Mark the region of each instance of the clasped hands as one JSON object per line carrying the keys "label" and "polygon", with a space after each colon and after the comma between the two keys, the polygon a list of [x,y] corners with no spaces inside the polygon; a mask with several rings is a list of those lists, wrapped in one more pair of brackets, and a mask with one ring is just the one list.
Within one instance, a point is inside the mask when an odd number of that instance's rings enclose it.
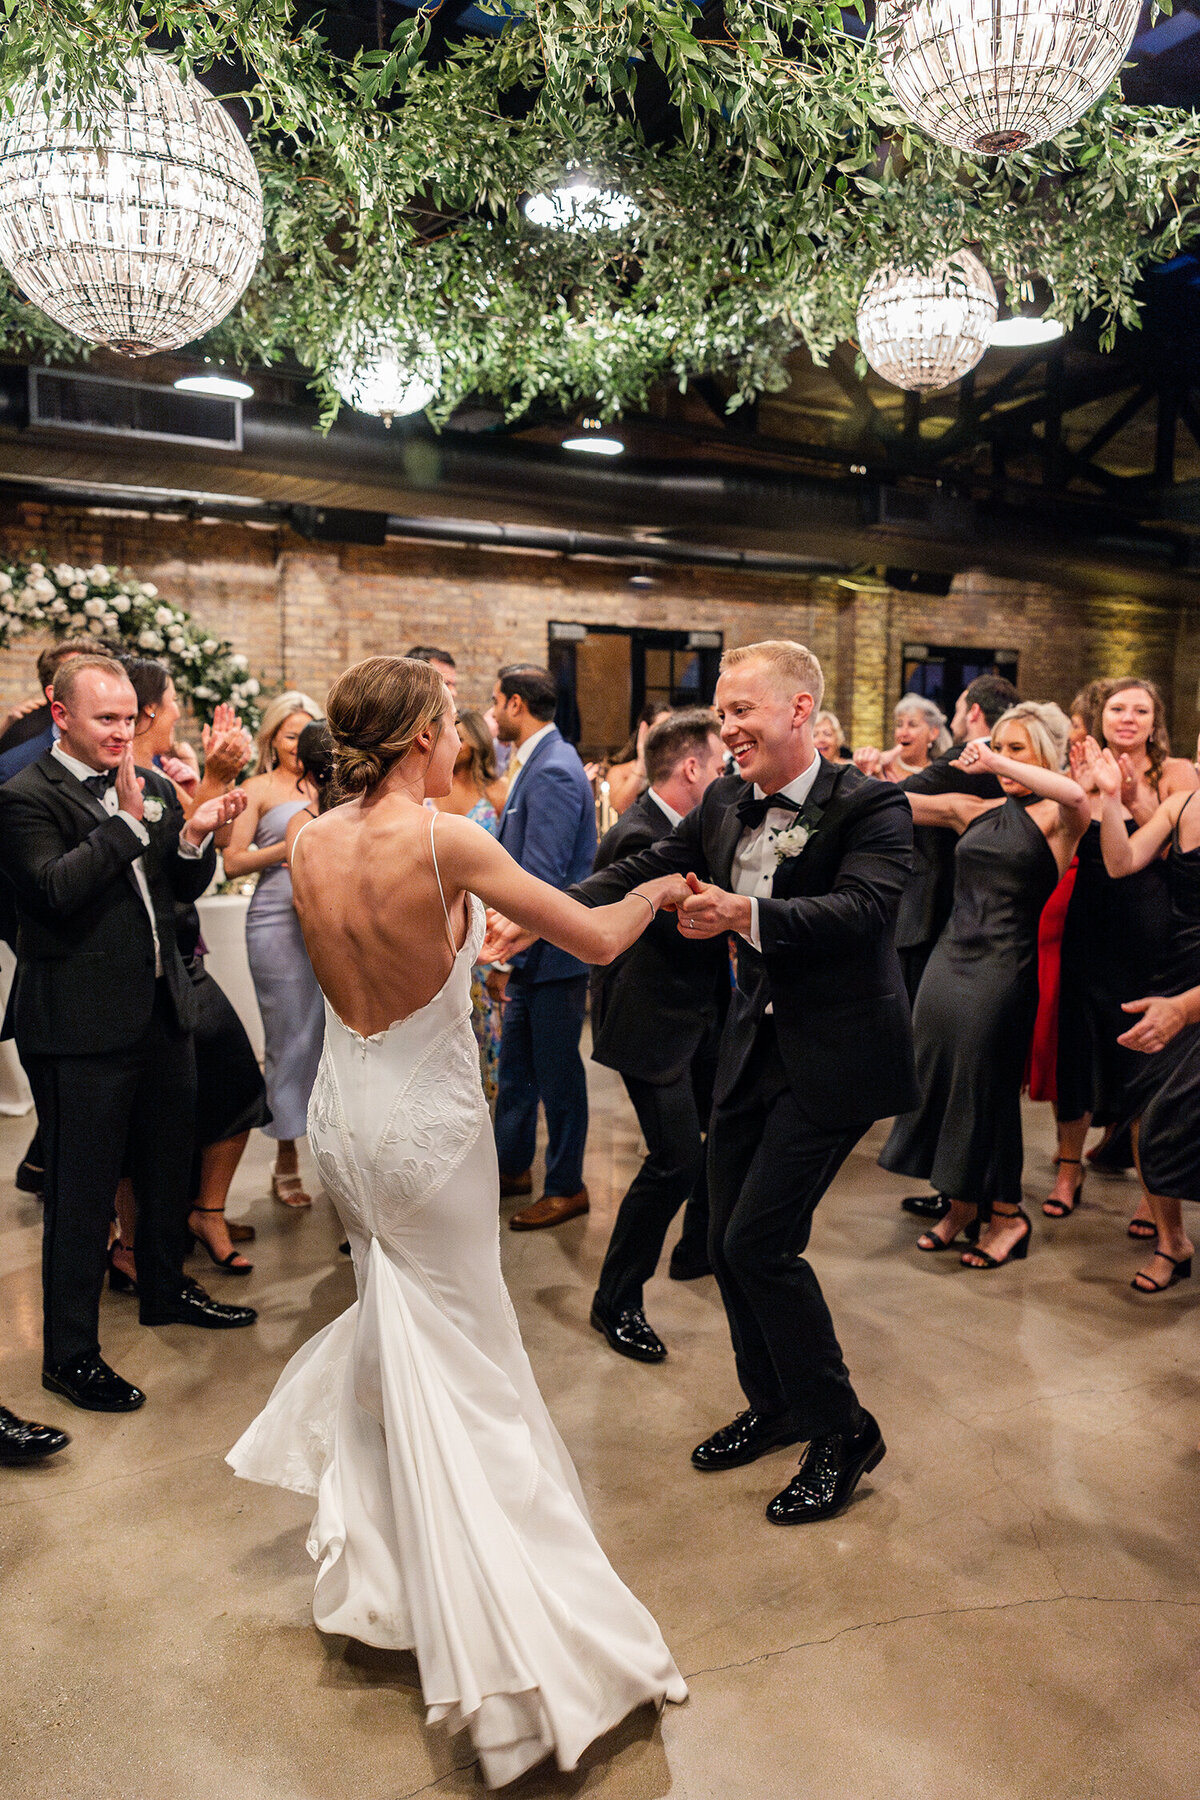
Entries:
{"label": "clasped hands", "polygon": [[[700,941],[734,932],[748,933],[753,915],[749,897],[730,893],[710,883],[704,883],[693,873],[656,878],[630,891],[651,900],[657,912],[675,911],[681,934],[692,940]],[[538,934],[527,931],[496,911],[488,909],[486,937],[480,951],[480,961],[484,963],[506,962],[538,940]]]}
{"label": "clasped hands", "polygon": [[1119,798],[1125,809],[1132,812],[1140,790],[1139,777],[1128,754],[1116,756],[1107,748],[1103,748],[1089,735],[1081,743],[1071,745],[1070,762],[1072,776],[1087,790],[1098,792],[1106,797]]}

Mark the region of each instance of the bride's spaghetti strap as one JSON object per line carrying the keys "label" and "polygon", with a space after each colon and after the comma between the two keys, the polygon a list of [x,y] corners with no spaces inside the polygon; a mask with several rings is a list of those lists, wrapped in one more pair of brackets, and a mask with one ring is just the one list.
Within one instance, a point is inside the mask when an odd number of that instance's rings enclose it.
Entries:
{"label": "bride's spaghetti strap", "polygon": [[434,838],[434,828],[438,815],[437,810],[429,809],[429,845],[433,867],[441,901],[449,941],[453,956],[456,960],[460,952],[460,947],[456,942],[453,928],[445,898],[444,890],[439,869]]}

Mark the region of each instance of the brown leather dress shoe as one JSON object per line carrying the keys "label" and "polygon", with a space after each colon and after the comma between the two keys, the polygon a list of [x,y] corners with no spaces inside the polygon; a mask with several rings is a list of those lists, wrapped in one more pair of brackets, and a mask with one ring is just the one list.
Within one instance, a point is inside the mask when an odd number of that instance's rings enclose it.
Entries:
{"label": "brown leather dress shoe", "polygon": [[584,1186],[574,1195],[546,1195],[531,1206],[514,1214],[509,1221],[510,1229],[521,1231],[555,1226],[572,1218],[589,1212],[589,1190]]}
{"label": "brown leather dress shoe", "polygon": [[505,1198],[528,1195],[532,1193],[532,1171],[527,1169],[524,1173],[513,1175],[500,1174],[500,1198]]}

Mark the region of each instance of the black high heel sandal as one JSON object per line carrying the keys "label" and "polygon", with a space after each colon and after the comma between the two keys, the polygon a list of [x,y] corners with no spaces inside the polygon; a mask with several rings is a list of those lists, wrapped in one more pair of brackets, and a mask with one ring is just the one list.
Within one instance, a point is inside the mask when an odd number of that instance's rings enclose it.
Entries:
{"label": "black high heel sandal", "polygon": [[[197,1247],[203,1248],[214,1265],[233,1275],[244,1276],[252,1272],[254,1265],[241,1258],[241,1253],[235,1247],[225,1259],[219,1258],[205,1239],[194,1232],[190,1234],[190,1251],[194,1252]],[[197,1205],[190,1209],[191,1213],[224,1215],[224,1207],[210,1208]]]}
{"label": "black high heel sandal", "polygon": [[1044,1202],[1042,1210],[1046,1217],[1058,1220],[1071,1215],[1080,1206],[1086,1171],[1080,1159],[1061,1157],[1055,1158],[1059,1165],[1075,1166],[1081,1170],[1070,1201],[1066,1203],[1053,1196],[1048,1197]]}
{"label": "black high heel sandal", "polygon": [[108,1284],[111,1292],[133,1296],[137,1296],[139,1292],[137,1281],[115,1264],[115,1255],[120,1250],[130,1249],[118,1240],[109,1247],[107,1254],[108,1274]]}
{"label": "black high heel sandal", "polygon": [[1159,1283],[1143,1271],[1138,1271],[1129,1286],[1136,1292],[1146,1294],[1160,1293],[1182,1281],[1192,1277],[1192,1255],[1178,1259],[1173,1258],[1159,1249],[1153,1254],[1172,1265],[1172,1271],[1167,1281]]}
{"label": "black high heel sandal", "polygon": [[[1005,1255],[998,1258],[977,1246],[962,1255],[962,1266],[967,1269],[984,1270],[993,1270],[1013,1261],[1024,1260],[1027,1256],[1032,1234],[1032,1222],[1021,1206],[1010,1212],[1000,1212],[993,1208],[993,1218],[1019,1218],[1023,1220],[1026,1228],[1023,1235]],[[976,1257],[978,1261],[969,1261],[967,1256]]]}

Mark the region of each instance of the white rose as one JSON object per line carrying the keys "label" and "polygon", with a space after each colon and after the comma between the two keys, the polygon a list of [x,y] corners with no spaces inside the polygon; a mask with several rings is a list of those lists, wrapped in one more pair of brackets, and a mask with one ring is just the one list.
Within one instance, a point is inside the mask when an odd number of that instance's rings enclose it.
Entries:
{"label": "white rose", "polygon": [[98,598],[87,599],[82,610],[91,619],[101,619],[107,609],[105,600]]}
{"label": "white rose", "polygon": [[158,607],[155,612],[155,623],[162,628],[174,624],[174,615],[171,609],[167,607]]}
{"label": "white rose", "polygon": [[108,585],[111,580],[111,574],[107,567],[98,564],[92,566],[86,573],[85,579],[93,585]]}
{"label": "white rose", "polygon": [[251,677],[242,684],[243,692],[246,696],[253,697],[257,696],[260,692],[260,684],[256,678]]}
{"label": "white rose", "polygon": [[84,614],[80,612],[71,614],[68,622],[73,630],[81,630],[85,628],[87,622]]}
{"label": "white rose", "polygon": [[39,596],[47,600],[55,597],[56,591],[54,583],[42,576],[33,583],[34,592]]}
{"label": "white rose", "polygon": [[161,651],[163,647],[163,639],[157,631],[147,628],[139,633],[137,641],[140,648],[156,652]]}
{"label": "white rose", "polygon": [[93,617],[88,622],[88,630],[95,635],[103,635],[105,628],[103,619],[99,617]]}
{"label": "white rose", "polygon": [[164,814],[164,802],[156,796],[150,796],[143,801],[143,818],[145,822],[152,824],[160,822]]}
{"label": "white rose", "polygon": [[171,654],[178,656],[182,653],[185,647],[185,640],[178,637],[169,637],[167,647]]}
{"label": "white rose", "polygon": [[7,592],[11,590],[13,584],[10,576],[6,573],[0,571],[0,593]]}
{"label": "white rose", "polygon": [[15,635],[19,633],[24,629],[22,621],[16,617],[12,617],[9,623],[8,630],[10,635]]}
{"label": "white rose", "polygon": [[210,638],[206,638],[200,647],[205,655],[211,655],[217,650],[218,646],[217,641]]}
{"label": "white rose", "polygon": [[236,653],[229,658],[230,668],[240,671],[248,669],[248,658],[244,655],[240,653]]}
{"label": "white rose", "polygon": [[125,614],[129,612],[131,603],[127,596],[119,595],[112,599],[111,604],[114,611],[120,614]]}
{"label": "white rose", "polygon": [[68,589],[68,594],[71,599],[78,600],[85,598],[88,591],[86,583],[76,582],[70,585]]}
{"label": "white rose", "polygon": [[82,584],[87,582],[88,578],[87,572],[81,568],[74,569],[72,578],[75,583]]}
{"label": "white rose", "polygon": [[158,590],[155,584],[148,582],[140,585],[140,591],[143,596],[148,599],[152,599],[156,598],[158,594]]}
{"label": "white rose", "polygon": [[45,566],[36,562],[29,565],[28,575],[30,579],[35,580],[39,579],[45,576]]}
{"label": "white rose", "polygon": [[217,694],[211,689],[206,686],[196,686],[193,690],[193,697],[198,700],[203,701],[213,700],[218,698]]}
{"label": "white rose", "polygon": [[66,603],[63,599],[57,598],[50,606],[48,610],[51,616],[57,618],[62,617],[68,610]]}
{"label": "white rose", "polygon": [[69,587],[76,579],[75,573],[71,565],[60,564],[53,570],[54,578],[61,587]]}
{"label": "white rose", "polygon": [[104,625],[107,632],[116,632],[120,623],[116,612],[106,612],[104,616]]}

